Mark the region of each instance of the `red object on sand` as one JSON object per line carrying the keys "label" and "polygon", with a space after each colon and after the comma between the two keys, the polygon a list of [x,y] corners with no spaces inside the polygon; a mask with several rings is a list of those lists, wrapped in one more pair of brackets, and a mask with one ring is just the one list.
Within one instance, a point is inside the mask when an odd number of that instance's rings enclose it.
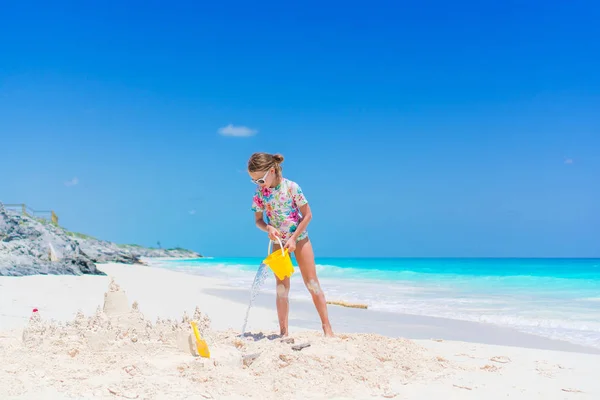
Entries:
{"label": "red object on sand", "polygon": [[38,310],[39,309],[35,308],[33,310],[34,314],[36,312],[38,312]]}

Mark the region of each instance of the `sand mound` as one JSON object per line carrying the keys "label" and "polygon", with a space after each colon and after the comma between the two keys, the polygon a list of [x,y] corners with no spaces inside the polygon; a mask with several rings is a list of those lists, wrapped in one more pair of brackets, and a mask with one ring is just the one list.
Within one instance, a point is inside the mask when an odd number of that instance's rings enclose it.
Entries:
{"label": "sand mound", "polygon": [[[2,339],[0,351],[5,368],[0,373],[0,381],[11,383],[0,386],[0,398],[60,398],[65,395],[80,398],[198,399],[247,398],[331,398],[338,396],[353,398],[376,396],[395,397],[406,383],[447,374],[454,368],[448,361],[442,362],[411,341],[374,335],[342,335],[328,340],[319,333],[302,333],[286,339],[260,333],[239,338],[236,332],[213,332],[210,327],[210,319],[197,308],[191,319],[184,313],[180,320],[158,320],[154,323],[145,319],[136,302],[130,307],[125,293],[113,280],[105,294],[103,307],[99,307],[94,315],[86,317],[80,311],[72,321],[64,324],[45,320],[39,312],[34,312],[20,338]],[[211,351],[211,359],[197,357],[190,327],[191,320],[196,322]]]}

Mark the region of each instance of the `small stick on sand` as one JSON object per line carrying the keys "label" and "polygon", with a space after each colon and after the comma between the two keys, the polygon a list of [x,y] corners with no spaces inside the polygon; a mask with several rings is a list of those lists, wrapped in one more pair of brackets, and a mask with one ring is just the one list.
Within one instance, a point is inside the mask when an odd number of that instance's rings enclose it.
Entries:
{"label": "small stick on sand", "polygon": [[562,388],[564,389],[561,389],[562,391],[572,393],[584,393],[581,390],[569,388],[567,389]]}
{"label": "small stick on sand", "polygon": [[369,307],[365,304],[350,303],[343,301],[327,301],[327,304],[336,305],[353,308],[367,309]]}
{"label": "small stick on sand", "polygon": [[466,386],[462,386],[454,384],[453,385],[454,387],[462,389],[469,390],[469,391],[473,389],[471,388]]}

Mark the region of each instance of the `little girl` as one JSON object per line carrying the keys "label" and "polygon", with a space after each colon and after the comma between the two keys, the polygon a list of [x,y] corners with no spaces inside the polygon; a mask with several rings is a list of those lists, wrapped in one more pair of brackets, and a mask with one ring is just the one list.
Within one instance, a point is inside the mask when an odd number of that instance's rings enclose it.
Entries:
{"label": "little girl", "polygon": [[[279,237],[290,254],[294,253],[300,269],[304,282],[310,293],[321,320],[325,336],[333,336],[332,328],[329,321],[326,300],[317,277],[313,249],[306,228],[312,217],[310,206],[299,185],[294,182],[282,177],[282,171],[281,164],[284,159],[280,154],[255,153],[250,158],[248,164],[248,171],[254,183],[258,185],[256,192],[253,198],[252,209],[255,213],[255,222],[258,228],[268,233],[269,238],[274,241],[273,250],[280,250],[280,245],[275,243]],[[286,337],[288,333],[288,326],[290,277],[280,280],[276,277],[276,303],[281,335]],[[268,223],[265,223],[263,214],[266,214]]]}

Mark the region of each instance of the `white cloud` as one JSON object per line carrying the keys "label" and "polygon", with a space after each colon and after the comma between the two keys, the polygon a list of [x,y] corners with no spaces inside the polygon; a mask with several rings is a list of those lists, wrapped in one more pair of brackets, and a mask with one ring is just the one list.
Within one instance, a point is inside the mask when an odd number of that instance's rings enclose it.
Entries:
{"label": "white cloud", "polygon": [[574,162],[574,160],[570,158],[568,158],[564,160],[564,163],[567,164],[573,164]]}
{"label": "white cloud", "polygon": [[66,187],[67,186],[73,186],[78,185],[79,181],[77,177],[75,177],[71,179],[71,180],[64,183]]}
{"label": "white cloud", "polygon": [[243,137],[247,137],[255,135],[259,131],[245,126],[235,126],[231,124],[226,126],[219,128],[218,133],[224,136]]}

